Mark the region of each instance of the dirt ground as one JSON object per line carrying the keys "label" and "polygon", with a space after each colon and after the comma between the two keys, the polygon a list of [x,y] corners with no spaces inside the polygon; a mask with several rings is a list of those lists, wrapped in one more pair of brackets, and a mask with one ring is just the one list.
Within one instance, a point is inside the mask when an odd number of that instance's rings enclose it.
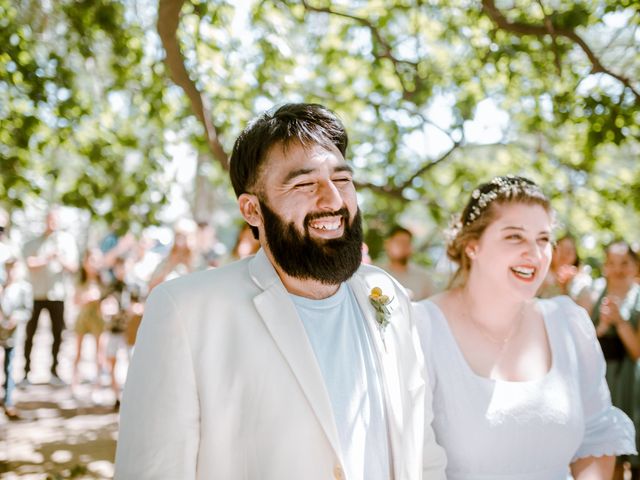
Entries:
{"label": "dirt ground", "polygon": [[[80,366],[80,385],[72,392],[70,385],[76,349],[76,338],[71,328],[65,331],[59,357],[59,375],[68,385],[56,386],[49,383],[49,371],[51,363],[51,337],[49,319],[43,313],[35,338],[32,357],[31,385],[19,386],[14,393],[21,419],[9,421],[0,410],[0,479],[113,479],[113,465],[117,435],[118,415],[114,407],[115,396],[109,387],[109,376],[103,370],[96,383],[95,345],[91,337],[85,338],[83,345],[83,356]],[[24,357],[22,352],[23,332],[19,332],[14,362],[14,378],[20,380],[23,376]],[[126,374],[127,354],[123,350],[118,357],[118,377],[122,382]]]}

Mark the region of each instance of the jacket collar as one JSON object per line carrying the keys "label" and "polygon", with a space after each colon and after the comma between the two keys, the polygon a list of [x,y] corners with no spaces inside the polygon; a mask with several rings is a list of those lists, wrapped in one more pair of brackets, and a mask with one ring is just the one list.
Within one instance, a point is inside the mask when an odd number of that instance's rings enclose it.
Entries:
{"label": "jacket collar", "polygon": [[268,330],[291,369],[305,395],[335,452],[337,458],[342,462],[342,458],[335,421],[329,396],[321,371],[303,325],[297,313],[296,309],[272,264],[261,248],[249,264],[249,271],[253,280],[263,291],[254,298],[254,303]]}

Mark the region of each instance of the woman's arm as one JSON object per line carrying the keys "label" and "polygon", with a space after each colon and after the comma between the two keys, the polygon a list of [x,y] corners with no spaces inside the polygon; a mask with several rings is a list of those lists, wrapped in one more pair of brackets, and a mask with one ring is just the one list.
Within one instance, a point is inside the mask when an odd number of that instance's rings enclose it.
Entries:
{"label": "woman's arm", "polygon": [[615,464],[615,456],[602,456],[600,457],[587,457],[576,460],[575,462],[571,464],[571,470],[574,480],[610,480],[613,475]]}

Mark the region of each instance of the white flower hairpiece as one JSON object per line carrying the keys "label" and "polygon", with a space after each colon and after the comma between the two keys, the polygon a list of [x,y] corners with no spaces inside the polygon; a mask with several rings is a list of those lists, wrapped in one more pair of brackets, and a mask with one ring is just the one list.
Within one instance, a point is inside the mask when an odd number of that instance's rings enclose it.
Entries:
{"label": "white flower hairpiece", "polygon": [[525,178],[512,175],[501,176],[496,177],[488,183],[473,191],[471,195],[471,200],[467,215],[461,222],[461,226],[465,226],[474,222],[489,205],[498,198],[510,198],[520,193],[525,192],[533,196],[544,196],[536,184]]}
{"label": "white flower hairpiece", "polygon": [[461,215],[457,214],[451,216],[448,226],[443,232],[448,244],[451,243],[457,237],[461,230],[463,225],[461,219]]}

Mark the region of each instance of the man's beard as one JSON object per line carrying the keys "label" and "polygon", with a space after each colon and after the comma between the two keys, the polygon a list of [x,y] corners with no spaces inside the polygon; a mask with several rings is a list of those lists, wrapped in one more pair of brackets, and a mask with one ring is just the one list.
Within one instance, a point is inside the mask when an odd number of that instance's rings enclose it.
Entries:
{"label": "man's beard", "polygon": [[[264,201],[260,200],[260,205],[263,217],[266,241],[275,261],[286,274],[294,278],[315,280],[327,285],[337,285],[349,279],[360,266],[362,258],[362,245],[363,237],[360,211],[358,210],[352,222],[349,222],[349,213],[346,207],[334,212],[320,212],[308,214],[305,218],[303,223],[304,233],[300,233],[293,223],[286,223],[277,213],[270,209]],[[334,239],[314,239],[309,234],[309,225],[312,220],[329,216],[340,216],[344,225],[344,231],[342,237]]]}
{"label": "man's beard", "polygon": [[403,266],[407,266],[409,262],[410,258],[409,256],[403,256],[401,257],[397,257],[394,259],[393,259],[395,263],[397,263]]}

